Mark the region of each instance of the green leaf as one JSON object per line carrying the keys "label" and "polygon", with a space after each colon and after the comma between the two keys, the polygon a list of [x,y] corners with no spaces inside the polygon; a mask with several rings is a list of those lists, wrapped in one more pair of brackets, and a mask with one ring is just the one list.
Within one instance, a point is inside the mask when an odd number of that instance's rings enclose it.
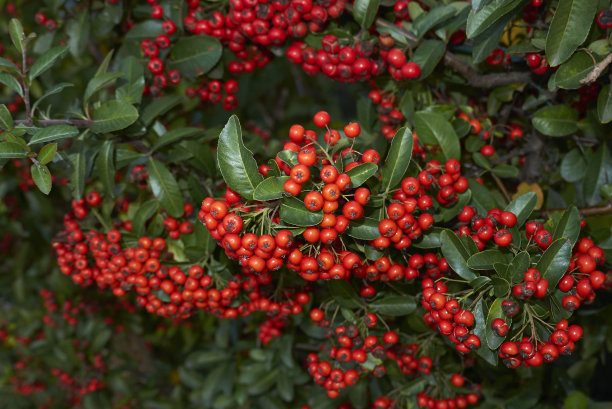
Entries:
{"label": "green leaf", "polygon": [[470,255],[465,247],[453,231],[446,229],[440,233],[441,250],[450,267],[454,270],[457,275],[466,280],[470,281],[476,278],[477,276],[468,266],[467,261],[470,257]]}
{"label": "green leaf", "polygon": [[305,227],[317,225],[323,220],[323,214],[322,210],[314,212],[308,209],[300,199],[293,197],[282,198],[280,210],[280,218],[285,222],[297,226]]}
{"label": "green leaf", "polygon": [[373,218],[367,217],[355,221],[351,221],[347,230],[347,234],[352,237],[362,240],[373,240],[379,237],[380,233],[378,229],[379,221]]}
{"label": "green leaf", "polygon": [[345,173],[351,178],[350,188],[356,188],[360,186],[377,172],[378,168],[377,164],[368,162],[356,166]]}
{"label": "green leaf", "polygon": [[47,51],[34,62],[30,68],[28,74],[30,81],[32,81],[43,73],[49,69],[56,63],[58,59],[62,58],[68,50],[68,46],[64,45],[62,45],[52,48]]}
{"label": "green leaf", "polygon": [[43,165],[45,165],[52,161],[57,151],[57,143],[50,143],[52,144],[45,145],[39,152],[37,156],[37,160]]}
{"label": "green leaf", "polygon": [[144,109],[141,116],[141,120],[145,126],[150,125],[155,119],[164,114],[173,108],[181,102],[181,97],[175,95],[171,96],[168,96],[157,99],[148,105]]}
{"label": "green leaf", "polygon": [[561,163],[560,172],[564,180],[571,183],[576,182],[582,179],[586,173],[587,167],[586,162],[579,149],[575,148],[569,152],[565,155]]}
{"label": "green leaf", "polygon": [[[430,40],[428,39],[421,42],[414,52],[412,59],[412,61],[418,64],[422,70],[419,79],[425,79],[431,74],[446,52],[446,46],[442,41],[436,40]],[[408,90],[405,94],[410,95]],[[401,107],[403,104],[399,103]]]}
{"label": "green leaf", "polygon": [[213,68],[221,58],[222,52],[222,46],[216,38],[209,36],[192,36],[188,37],[184,37],[177,42],[172,48],[170,52],[170,63],[169,65],[171,69],[177,69],[186,76],[196,76],[205,74]]}
{"label": "green leaf", "polygon": [[296,152],[289,150],[285,150],[278,152],[277,156],[284,162],[289,166],[292,167],[298,164],[299,163],[297,159],[297,152]]}
{"label": "green leaf", "polygon": [[532,123],[536,129],[544,135],[557,137],[570,135],[578,130],[577,122],[578,118],[578,111],[566,105],[555,105],[546,107],[537,110],[532,119]]}
{"label": "green leaf", "polygon": [[581,220],[580,213],[575,206],[571,206],[570,208],[563,213],[563,215],[556,225],[553,235],[553,239],[565,238],[569,239],[572,245],[575,244],[579,236],[581,229]]}
{"label": "green leaf", "polygon": [[493,269],[493,265],[498,262],[502,263],[506,263],[506,257],[501,251],[493,249],[489,249],[477,253],[471,256],[467,261],[468,267],[473,269],[480,270],[488,270]]}
{"label": "green leaf", "polygon": [[490,208],[496,207],[496,204],[492,197],[490,192],[485,186],[478,182],[473,179],[469,179],[469,187],[472,193],[471,204],[476,207],[479,213],[483,214],[487,213]]}
{"label": "green leaf", "polygon": [[13,128],[13,119],[11,114],[6,105],[2,104],[0,104],[0,129],[7,130],[9,130]]}
{"label": "green leaf", "polygon": [[9,23],[8,29],[11,40],[13,44],[17,50],[19,54],[23,53],[25,45],[24,44],[24,36],[25,38],[23,27],[20,21],[16,18],[12,18]]}
{"label": "green leaf", "polygon": [[327,287],[328,291],[332,296],[337,303],[342,307],[349,308],[359,308],[363,306],[362,302],[352,285],[348,282],[343,280],[331,280],[327,282]]}
{"label": "green leaf", "polygon": [[413,138],[412,133],[409,128],[403,127],[398,130],[394,136],[382,169],[382,180],[381,191],[387,192],[396,187],[401,181],[410,163],[413,147]]}
{"label": "green leaf", "polygon": [[441,5],[428,10],[428,12],[420,14],[413,22],[413,27],[419,39],[423,37],[430,29],[447,20],[454,16],[458,10],[451,6]]}
{"label": "green leaf", "polygon": [[11,72],[15,73],[19,73],[19,70],[17,66],[11,61],[4,58],[0,57],[0,68],[4,68]]}
{"label": "green leaf", "polygon": [[160,201],[153,199],[143,203],[138,209],[134,215],[132,221],[133,231],[136,236],[140,236],[144,235],[146,222],[158,211]]}
{"label": "green leaf", "polygon": [[478,11],[472,10],[468,17],[466,27],[466,34],[468,38],[473,38],[483,32],[499,20],[508,14],[516,11],[524,2],[524,0],[494,0]]}
{"label": "green leaf", "polygon": [[253,199],[259,201],[265,201],[274,200],[282,198],[285,194],[284,188],[284,184],[289,178],[289,176],[273,176],[265,179],[260,183],[257,186],[254,191]]}
{"label": "green leaf", "polygon": [[477,64],[485,60],[499,44],[499,41],[507,25],[514,15],[510,14],[507,14],[489,27],[480,34],[474,38],[474,45],[472,51],[473,62]]}
{"label": "green leaf", "polygon": [[479,152],[475,152],[472,156],[473,159],[475,164],[486,170],[487,170],[491,169],[490,164],[487,158]]}
{"label": "green leaf", "polygon": [[222,176],[227,185],[233,190],[242,196],[247,199],[252,199],[256,187],[263,181],[263,177],[258,171],[257,164],[251,151],[245,147],[242,137],[240,123],[236,115],[232,115],[223,129],[219,137],[217,149],[217,159]]}
{"label": "green leaf", "polygon": [[192,127],[182,127],[173,129],[161,135],[153,145],[151,151],[153,152],[164,146],[175,143],[183,139],[188,138],[195,136],[204,132],[204,130],[200,128]]}
{"label": "green leaf", "polygon": [[593,61],[593,58],[585,52],[577,52],[568,61],[559,67],[554,76],[555,85],[560,88],[565,89],[578,89],[584,85],[579,81],[586,77],[588,73],[592,71],[597,61]]}
{"label": "green leaf", "polygon": [[586,173],[583,183],[584,197],[589,205],[595,205],[602,199],[599,190],[600,186],[612,180],[612,160],[609,149],[606,144],[602,144],[595,153],[590,153],[588,157]]}
{"label": "green leaf", "polygon": [[139,60],[133,56],[129,56],[121,60],[119,70],[123,75],[120,80],[120,85],[116,91],[116,99],[122,99],[133,104],[140,104],[142,100],[142,94],[145,86],[144,73],[144,69]]}
{"label": "green leaf", "polygon": [[80,200],[82,198],[85,186],[86,178],[86,156],[84,146],[81,142],[81,146],[77,153],[72,155],[71,160],[73,167],[70,180],[71,185],[73,189],[73,196],[76,200]]}
{"label": "green leaf", "polygon": [[560,279],[566,272],[569,265],[572,252],[572,243],[566,238],[561,238],[554,241],[543,254],[535,267],[540,273],[542,277],[548,280],[550,288],[555,288]]}
{"label": "green leaf", "polygon": [[502,299],[497,298],[492,304],[488,312],[487,316],[485,332],[486,336],[486,342],[490,350],[496,350],[502,344],[506,337],[502,337],[497,335],[497,334],[493,329],[491,324],[495,319],[499,318],[504,319],[507,323],[510,328],[511,326],[511,317],[506,317],[502,309]]}
{"label": "green leaf", "polygon": [[602,123],[609,123],[612,119],[612,89],[609,84],[605,84],[600,91],[598,96],[597,105],[597,111],[599,119]]}
{"label": "green leaf", "polygon": [[107,133],[117,131],[125,128],[134,123],[138,118],[138,110],[131,104],[123,100],[110,100],[102,105],[94,111],[93,118],[94,121],[90,127],[90,130],[95,133]]}
{"label": "green leaf", "polygon": [[68,36],[67,44],[72,55],[76,57],[80,56],[84,53],[90,37],[91,20],[89,10],[83,10],[72,15],[65,27],[65,32]]}
{"label": "green leaf", "polygon": [[64,139],[71,138],[79,134],[78,128],[68,125],[52,125],[47,127],[41,128],[36,131],[29,142],[30,145],[38,143],[45,143],[58,140]]}
{"label": "green leaf", "polygon": [[43,95],[36,100],[32,107],[32,112],[34,112],[38,106],[43,100],[52,95],[56,94],[60,92],[65,88],[69,87],[73,87],[75,85],[68,83],[59,83],[46,91]]}
{"label": "green leaf", "polygon": [[441,232],[445,230],[437,227],[433,227],[420,237],[421,238],[412,242],[412,246],[418,248],[439,248],[441,245]]}
{"label": "green leaf", "polygon": [[502,178],[518,178],[520,174],[520,171],[516,166],[504,164],[500,164],[495,166],[492,170],[493,173],[498,176]]}
{"label": "green leaf", "polygon": [[177,182],[171,172],[160,162],[150,157],[147,167],[149,177],[149,181],[153,194],[159,201],[164,210],[174,217],[182,217],[184,210],[183,196]]}
{"label": "green leaf", "polygon": [[0,84],[3,84],[14,91],[22,97],[23,97],[23,90],[21,85],[16,78],[11,75],[11,74],[4,72],[0,72]]}
{"label": "green leaf", "polygon": [[279,368],[277,368],[271,371],[270,371],[262,377],[254,382],[249,384],[248,388],[249,394],[253,395],[257,395],[266,392],[271,386],[275,384],[276,380],[279,375]]}
{"label": "green leaf", "polygon": [[432,112],[420,111],[415,114],[415,128],[417,136],[423,143],[439,145],[445,160],[453,158],[460,159],[461,149],[459,139],[454,130],[450,122],[440,114]]}
{"label": "green leaf", "polygon": [[514,258],[508,266],[506,274],[507,278],[511,280],[511,283],[517,283],[522,281],[524,277],[524,273],[530,266],[530,257],[529,253],[525,251],[520,251]]}
{"label": "green leaf", "polygon": [[521,227],[529,217],[535,208],[537,204],[537,195],[533,192],[528,192],[517,197],[505,207],[504,211],[511,212],[516,215],[517,219],[516,227]]}
{"label": "green leaf", "polygon": [[52,186],[52,182],[51,175],[46,165],[41,165],[31,164],[31,172],[32,178],[39,190],[47,196],[51,190]]}
{"label": "green leaf", "polygon": [[121,72],[109,72],[107,73],[103,73],[99,75],[94,77],[88,82],[83,98],[83,104],[86,105],[90,98],[97,92],[101,90],[105,87],[111,84],[123,75]]}
{"label": "green leaf", "polygon": [[486,340],[486,336],[487,324],[485,314],[485,304],[481,298],[477,303],[475,308],[473,312],[475,320],[474,334],[480,338],[481,342],[481,347],[476,350],[476,353],[487,362],[491,365],[496,366],[498,359],[497,353],[488,348],[482,346],[482,342]]}
{"label": "green leaf", "polygon": [[115,176],[114,153],[114,140],[110,139],[104,142],[96,159],[96,166],[100,180],[101,180],[106,194],[110,197],[115,197]]}
{"label": "green leaf", "polygon": [[353,7],[353,16],[355,20],[365,29],[369,28],[375,20],[381,0],[355,0]]}
{"label": "green leaf", "polygon": [[406,316],[413,312],[416,308],[416,303],[414,297],[410,296],[394,295],[388,295],[369,304],[369,308],[373,311],[384,315],[393,316]]}
{"label": "green leaf", "polygon": [[20,158],[24,158],[28,156],[28,154],[25,149],[21,144],[14,142],[0,142],[0,159]]}
{"label": "green leaf", "polygon": [[589,405],[589,401],[587,397],[582,392],[578,391],[574,391],[567,395],[564,401],[564,409],[587,409]]}
{"label": "green leaf", "polygon": [[554,67],[566,61],[574,52],[586,39],[597,10],[597,1],[569,0],[560,0],[549,28],[546,39],[546,56],[550,65]]}

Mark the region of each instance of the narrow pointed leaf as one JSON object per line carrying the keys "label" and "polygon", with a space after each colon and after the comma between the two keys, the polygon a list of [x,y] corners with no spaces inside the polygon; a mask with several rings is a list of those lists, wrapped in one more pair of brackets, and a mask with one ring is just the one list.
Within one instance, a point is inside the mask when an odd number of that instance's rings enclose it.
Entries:
{"label": "narrow pointed leaf", "polygon": [[439,145],[446,160],[453,158],[460,159],[461,149],[459,139],[454,129],[449,121],[442,115],[438,113],[425,111],[420,111],[415,114],[415,130],[418,137],[425,143]]}
{"label": "narrow pointed leaf", "polygon": [[347,230],[347,234],[352,237],[363,240],[373,240],[379,237],[380,233],[378,229],[379,221],[373,218],[365,217],[359,220],[351,222]]}
{"label": "narrow pointed leaf", "polygon": [[510,279],[512,284],[517,283],[522,281],[524,277],[524,273],[530,266],[530,255],[525,251],[520,251],[514,258],[507,267],[506,274],[506,278]]}
{"label": "narrow pointed leaf", "polygon": [[228,120],[219,137],[217,149],[217,159],[222,176],[224,180],[230,188],[245,198],[252,199],[256,187],[263,181],[263,177],[258,171],[257,164],[252,153],[244,144],[239,121],[237,117],[234,115]]}
{"label": "narrow pointed leaf", "polygon": [[416,303],[414,297],[408,296],[392,295],[388,295],[369,304],[369,308],[378,313],[390,316],[406,316],[413,312],[416,308]]}
{"label": "narrow pointed leaf", "polygon": [[204,132],[204,130],[200,128],[192,127],[184,127],[182,128],[176,128],[169,131],[160,136],[158,140],[154,144],[150,151],[155,151],[161,148],[170,144],[173,144],[187,138],[190,138]]}
{"label": "narrow pointed leaf", "polygon": [[2,104],[0,104],[0,129],[5,130],[9,130],[13,128],[13,119],[11,114],[6,105]]}
{"label": "narrow pointed leaf", "polygon": [[149,183],[154,195],[159,201],[163,209],[168,212],[171,216],[176,217],[182,216],[184,211],[183,198],[182,194],[177,182],[171,172],[160,162],[150,157],[147,167],[149,178]]}
{"label": "narrow pointed leaf", "polygon": [[487,325],[485,311],[486,305],[481,298],[477,303],[475,308],[473,312],[475,320],[474,334],[479,337],[481,341],[481,345],[476,351],[476,353],[491,365],[496,366],[498,359],[497,352],[493,351],[485,346],[482,342],[486,340],[486,331]]}
{"label": "narrow pointed leaf", "polygon": [[53,141],[70,138],[80,134],[77,128],[73,126],[67,125],[52,125],[40,129],[35,133],[29,142],[30,145],[38,143],[47,143]]}
{"label": "narrow pointed leaf", "polygon": [[122,100],[110,100],[95,110],[93,116],[94,121],[90,127],[90,131],[97,133],[105,133],[117,131],[126,128],[138,119],[138,110],[131,104]]}
{"label": "narrow pointed leaf", "polygon": [[560,279],[566,272],[569,265],[572,252],[572,243],[566,238],[561,238],[554,241],[543,254],[535,267],[540,273],[542,277],[548,280],[550,288],[555,288]]}
{"label": "narrow pointed leaf", "polygon": [[15,142],[0,142],[0,159],[23,158],[27,157],[27,153],[23,146]]}
{"label": "narrow pointed leaf", "polygon": [[561,218],[558,222],[555,228],[553,235],[553,239],[565,238],[569,239],[573,246],[576,242],[581,230],[581,220],[580,213],[575,206],[571,206],[568,210],[566,210]]}
{"label": "narrow pointed leaf", "polygon": [[356,21],[365,29],[369,28],[375,20],[381,0],[355,0],[353,7],[353,16]]}
{"label": "narrow pointed leaf", "polygon": [[93,95],[107,86],[111,84],[123,75],[121,72],[109,72],[107,73],[103,73],[99,75],[92,78],[88,83],[84,93],[83,99],[83,103],[86,104]]}
{"label": "narrow pointed leaf", "polygon": [[455,233],[450,230],[445,229],[440,233],[441,248],[442,252],[450,267],[463,279],[470,281],[476,278],[477,276],[468,266],[467,261],[470,257],[470,255]]}
{"label": "narrow pointed leaf", "polygon": [[56,94],[60,92],[65,88],[69,87],[73,87],[75,85],[68,83],[59,83],[46,91],[42,96],[37,99],[34,103],[32,107],[32,111],[34,112],[38,106],[43,100],[52,95]]}
{"label": "narrow pointed leaf", "polygon": [[37,166],[36,164],[31,164],[31,172],[32,178],[39,190],[47,196],[51,190],[52,186],[52,182],[51,175],[46,165]]}
{"label": "narrow pointed leaf", "polygon": [[361,186],[368,179],[374,175],[378,171],[378,166],[374,163],[368,163],[370,162],[358,165],[345,173],[351,178],[351,182],[350,187],[355,188]]}
{"label": "narrow pointed leaf", "polygon": [[159,208],[159,200],[153,199],[143,203],[140,207],[139,207],[134,216],[132,225],[134,234],[140,237],[145,231],[145,226],[147,221],[156,213]]}
{"label": "narrow pointed leaf", "polygon": [[115,176],[114,153],[114,141],[110,139],[104,142],[97,157],[96,164],[98,175],[104,187],[105,193],[111,197],[115,197]]}
{"label": "narrow pointed leaf", "polygon": [[502,299],[497,298],[492,304],[488,311],[485,330],[486,338],[486,342],[490,350],[496,350],[502,343],[505,339],[505,337],[500,336],[494,331],[492,327],[492,323],[495,319],[499,318],[504,319],[507,323],[510,328],[511,326],[511,317],[507,317],[503,312],[502,307]]}
{"label": "narrow pointed leaf", "polygon": [[168,96],[157,99],[145,107],[143,111],[142,110],[141,120],[146,126],[150,125],[159,116],[164,114],[173,108],[181,102],[181,97],[174,95]]}
{"label": "narrow pointed leaf", "polygon": [[68,50],[68,46],[62,45],[50,49],[40,56],[36,60],[32,65],[29,70],[28,75],[31,82],[33,80],[52,67],[57,61],[65,55]]}
{"label": "narrow pointed leaf", "polygon": [[512,212],[517,217],[517,221],[516,226],[522,226],[529,217],[535,208],[537,203],[537,195],[533,192],[528,192],[517,197],[505,207],[504,211]]}
{"label": "narrow pointed leaf", "polygon": [[8,87],[14,91],[18,94],[23,97],[23,89],[21,85],[16,78],[9,74],[5,72],[0,72],[0,84],[2,84]]}
{"label": "narrow pointed leaf", "polygon": [[57,151],[57,143],[50,143],[52,144],[45,145],[39,152],[37,156],[37,160],[43,165],[45,165],[53,160],[54,157]]}
{"label": "narrow pointed leaf", "polygon": [[10,20],[8,28],[10,38],[13,44],[17,50],[20,55],[24,49],[24,42],[23,44],[24,36],[24,32],[23,27],[21,23],[18,19],[14,18]]}
{"label": "narrow pointed leaf", "polygon": [[413,147],[413,138],[412,133],[409,128],[405,127],[398,130],[392,140],[382,171],[382,183],[381,190],[386,193],[396,187],[401,181],[410,163]]}
{"label": "narrow pointed leaf", "polygon": [[478,35],[494,24],[496,22],[508,14],[516,11],[526,1],[522,0],[493,0],[479,10],[478,11],[472,10],[468,17],[466,27],[466,34],[468,38],[472,38]]}

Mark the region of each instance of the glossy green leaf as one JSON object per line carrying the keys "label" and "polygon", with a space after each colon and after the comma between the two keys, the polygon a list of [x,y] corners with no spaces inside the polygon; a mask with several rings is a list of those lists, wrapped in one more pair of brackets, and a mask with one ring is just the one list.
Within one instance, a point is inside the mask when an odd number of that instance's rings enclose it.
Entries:
{"label": "glossy green leaf", "polygon": [[477,253],[471,256],[467,261],[468,267],[473,269],[480,270],[488,270],[492,269],[495,262],[506,263],[506,257],[501,251],[493,249],[489,249]]}
{"label": "glossy green leaf", "polygon": [[438,145],[440,146],[444,159],[448,160],[452,158],[459,159],[461,152],[461,148],[458,137],[455,132],[450,122],[440,114],[432,112],[420,111],[415,114],[415,130],[419,139],[424,143]]}
{"label": "glossy green leaf", "polygon": [[18,67],[11,61],[4,58],[0,57],[0,70],[6,70],[13,73],[18,73],[19,71]]}
{"label": "glossy green leaf", "polygon": [[612,180],[612,159],[609,148],[603,143],[596,151],[588,155],[586,174],[585,175],[583,185],[584,193],[584,197],[589,205],[596,205],[602,198],[599,190],[601,186]]}
{"label": "glossy green leaf", "polygon": [[140,104],[142,99],[142,94],[145,86],[144,73],[144,69],[139,60],[133,56],[129,56],[121,60],[119,70],[123,75],[119,81],[119,85],[116,91],[116,99],[122,99],[133,104]]}
{"label": "glossy green leaf", "polygon": [[151,124],[155,119],[169,111],[181,102],[181,97],[174,95],[159,98],[155,100],[146,106],[142,111],[141,120],[143,124],[147,126]]}
{"label": "glossy green leaf", "polygon": [[169,65],[171,69],[178,69],[183,75],[192,76],[203,75],[212,69],[220,59],[222,54],[222,46],[216,38],[209,36],[192,36],[188,37],[184,37],[177,42],[172,48],[170,52],[170,61]]}
{"label": "glossy green leaf", "polygon": [[564,180],[571,183],[576,182],[582,179],[586,173],[587,165],[585,160],[579,149],[574,148],[565,155],[561,163],[560,173]]}
{"label": "glossy green leaf", "polygon": [[378,229],[379,221],[373,218],[367,217],[354,221],[351,221],[347,230],[347,234],[352,237],[363,240],[373,240],[379,237],[380,233]]}
{"label": "glossy green leaf", "polygon": [[204,130],[200,128],[192,127],[181,127],[172,129],[166,132],[158,138],[152,146],[151,151],[153,152],[167,145],[176,143],[184,139],[193,137],[204,132]]}
{"label": "glossy green leaf", "polygon": [[44,94],[37,99],[32,106],[32,111],[34,112],[40,103],[48,97],[52,95],[56,94],[60,92],[64,89],[68,87],[72,87],[75,85],[68,83],[60,83],[56,85],[47,90]]}
{"label": "glossy green leaf", "polygon": [[80,148],[77,153],[76,153],[71,156],[71,162],[73,167],[70,179],[70,183],[73,190],[73,196],[76,200],[80,200],[83,196],[87,174],[86,163],[86,158],[85,149],[82,142]]}
{"label": "glossy green leaf", "polygon": [[83,55],[87,46],[90,36],[91,23],[89,10],[82,10],[72,14],[70,19],[68,19],[64,30],[68,37],[67,44],[72,55],[76,57]]}
{"label": "glossy green leaf", "polygon": [[52,181],[51,174],[48,168],[44,165],[40,165],[32,164],[30,169],[33,180],[40,191],[46,195],[48,195],[51,190],[52,186]]}
{"label": "glossy green leaf", "polygon": [[388,192],[397,186],[401,181],[410,163],[413,147],[413,138],[412,133],[409,128],[404,127],[399,129],[394,136],[382,169],[382,180],[381,191]]}
{"label": "glossy green leaf", "polygon": [[562,217],[556,224],[553,236],[554,239],[565,238],[569,239],[572,245],[575,244],[579,236],[581,229],[581,218],[580,213],[575,206],[571,206],[569,209],[564,212]]}
{"label": "glossy green leaf", "polygon": [[90,131],[97,133],[107,133],[117,131],[126,128],[138,119],[138,110],[131,104],[123,100],[110,100],[102,105],[94,111],[92,120],[94,121],[90,127]]}
{"label": "glossy green leaf", "polygon": [[510,328],[512,324],[512,321],[511,317],[507,317],[503,312],[502,307],[502,299],[497,298],[492,304],[488,311],[485,330],[486,338],[486,342],[490,350],[496,350],[504,341],[506,337],[499,336],[492,328],[492,323],[495,319],[499,318],[503,319],[507,323]]}
{"label": "glossy green leaf", "polygon": [[506,277],[511,280],[511,284],[517,283],[522,281],[524,277],[524,273],[530,266],[530,255],[525,251],[521,251],[516,255],[510,263],[507,268]]}
{"label": "glossy green leaf", "polygon": [[421,38],[431,29],[449,19],[455,15],[457,11],[453,6],[440,5],[432,8],[429,11],[421,14],[413,21],[413,28],[416,32],[418,37]]}
{"label": "glossy green leaf", "polygon": [[13,128],[13,119],[11,114],[6,105],[2,104],[0,104],[0,129],[5,130],[9,130]]}
{"label": "glossy green leaf", "polygon": [[254,200],[263,201],[267,201],[279,199],[283,197],[286,193],[284,189],[284,184],[289,178],[289,176],[273,176],[265,179],[260,183],[257,186],[254,191],[253,198]]}
{"label": "glossy green leaf", "polygon": [[532,123],[536,129],[544,135],[557,137],[570,135],[578,130],[577,122],[578,118],[578,111],[566,105],[554,105],[539,109],[534,115],[532,119]]}
{"label": "glossy green leaf", "polygon": [[381,2],[381,0],[355,0],[353,7],[353,17],[362,27],[367,29],[371,26],[375,19]]}
{"label": "glossy green leaf", "polygon": [[96,166],[98,175],[104,187],[105,194],[111,197],[115,197],[115,181],[114,142],[111,138],[103,143],[96,160]]}
{"label": "glossy green leaf", "polygon": [[597,112],[600,122],[605,123],[609,123],[612,119],[612,89],[609,84],[605,84],[602,88],[599,93],[597,103]]}
{"label": "glossy green leaf", "polygon": [[478,291],[491,282],[491,279],[487,276],[479,276],[469,282],[469,285],[476,291]]}
{"label": "glossy green leaf", "polygon": [[502,178],[515,178],[519,177],[520,173],[520,171],[516,166],[504,164],[500,164],[495,166],[492,170],[493,173],[498,176]]}
{"label": "glossy green leaf", "polygon": [[298,164],[299,163],[297,159],[297,152],[296,152],[289,150],[284,150],[279,152],[278,152],[277,156],[290,167],[292,167]]}
{"label": "glossy green leaf", "polygon": [[45,165],[52,161],[57,151],[57,143],[50,143],[52,144],[45,145],[39,152],[37,156],[37,160],[43,165]]}
{"label": "glossy green leaf", "polygon": [[[418,79],[425,79],[431,74],[443,57],[446,51],[446,46],[442,41],[436,40],[431,40],[427,39],[422,41],[413,53],[412,61],[418,64],[421,69],[421,74]],[[405,93],[408,94],[409,90]],[[401,102],[399,106],[402,106]]]}
{"label": "glossy green leaf", "polygon": [[294,197],[287,197],[282,199],[280,209],[280,216],[281,220],[289,224],[297,226],[305,227],[317,225],[323,220],[323,214],[322,210],[314,212],[306,208],[302,200]]}
{"label": "glossy green leaf", "polygon": [[492,197],[490,192],[485,186],[478,182],[473,179],[469,179],[469,187],[472,193],[471,204],[477,209],[480,214],[486,214],[491,208],[496,207],[496,204]]}
{"label": "glossy green leaf", "polygon": [[597,2],[593,1],[573,0],[560,0],[549,28],[546,40],[546,56],[550,65],[554,67],[566,61],[574,52],[586,39],[597,10]]}
{"label": "glossy green leaf", "polygon": [[92,78],[88,83],[84,93],[83,99],[83,103],[86,104],[93,95],[97,92],[108,86],[122,76],[122,72],[110,72],[106,73],[103,73],[99,75]]}
{"label": "glossy green leaf", "polygon": [[350,308],[352,309],[362,307],[362,302],[353,286],[349,282],[342,280],[331,280],[327,282],[327,289],[330,294],[334,299],[341,307]]}
{"label": "glossy green leaf", "polygon": [[368,162],[358,165],[346,172],[351,179],[350,187],[355,188],[360,186],[377,172],[378,168],[377,164]]}
{"label": "glossy green leaf", "polygon": [[597,61],[593,61],[593,57],[585,52],[577,52],[566,62],[559,67],[555,74],[554,78],[556,86],[563,89],[578,89],[584,85],[579,81],[586,77],[588,73],[592,71]]}
{"label": "glossy green leaf", "polygon": [[432,227],[434,228],[429,229],[426,233],[421,236],[421,238],[412,242],[412,246],[418,248],[439,248],[441,245],[441,233],[444,229],[436,227]]}
{"label": "glossy green leaf", "polygon": [[27,153],[24,147],[18,143],[14,142],[0,142],[0,159],[19,158],[23,158],[27,157]]}
{"label": "glossy green leaf", "polygon": [[444,229],[440,234],[441,250],[450,267],[463,279],[470,281],[476,278],[477,276],[468,266],[467,261],[470,257],[470,254],[457,236],[453,231]]}
{"label": "glossy green leaf", "polygon": [[133,231],[136,236],[142,236],[143,233],[144,235],[146,222],[158,211],[160,201],[153,199],[143,203],[138,209],[134,215],[132,221],[132,225]]}
{"label": "glossy green leaf", "polygon": [[550,288],[555,288],[560,279],[566,272],[569,265],[572,252],[572,243],[566,238],[561,238],[554,241],[546,250],[538,262],[535,268],[539,271],[542,277],[548,280]]}
{"label": "glossy green leaf", "polygon": [[524,0],[494,0],[477,11],[473,10],[469,14],[466,25],[466,34],[468,38],[473,38],[483,32],[500,19],[510,13],[514,13],[524,2]]}
{"label": "glossy green leaf", "polygon": [[240,123],[236,115],[232,115],[220,134],[217,149],[217,159],[222,176],[228,186],[233,190],[245,198],[249,199],[253,198],[255,188],[263,181],[263,177],[258,171],[257,163],[255,160],[251,151],[245,147],[242,137]]}
{"label": "glossy green leaf", "polygon": [[43,73],[49,69],[61,58],[66,54],[68,50],[68,46],[64,45],[61,45],[50,49],[44,53],[44,54],[37,58],[30,68],[28,74],[30,81],[32,81]]}
{"label": "glossy green leaf", "polygon": [[15,77],[8,73],[4,72],[0,72],[0,84],[2,84],[6,86],[14,91],[18,94],[23,97],[23,89],[21,85],[17,79]]}
{"label": "glossy green leaf", "polygon": [[497,352],[490,349],[486,347],[487,346],[482,343],[486,342],[486,338],[487,324],[485,312],[485,305],[482,299],[477,302],[473,312],[475,320],[474,334],[480,338],[481,342],[481,347],[476,350],[476,353],[488,363],[496,367],[498,359]]}
{"label": "glossy green leaf", "polygon": [[394,316],[406,316],[413,312],[416,308],[416,303],[414,297],[410,296],[394,295],[388,295],[369,304],[369,308],[373,311],[383,315]]}
{"label": "glossy green leaf", "polygon": [[516,215],[517,219],[516,226],[522,226],[529,217],[535,208],[537,204],[537,195],[533,192],[528,192],[517,197],[505,207],[505,211],[511,212]]}
{"label": "glossy green leaf", "polygon": [[20,21],[16,18],[12,18],[9,23],[8,28],[9,35],[13,44],[17,50],[19,54],[23,53],[25,45],[24,44],[24,39],[25,37],[23,27]]}
{"label": "glossy green leaf", "polygon": [[41,128],[34,134],[29,142],[30,145],[38,143],[47,143],[53,141],[64,139],[71,138],[79,134],[79,131],[76,127],[68,125],[52,125],[47,127]]}
{"label": "glossy green leaf", "polygon": [[153,194],[159,201],[163,209],[168,212],[171,216],[176,217],[182,216],[184,211],[183,196],[177,182],[171,172],[166,168],[164,164],[155,159],[150,158],[147,167],[149,177],[149,181]]}
{"label": "glossy green leaf", "polygon": [[506,14],[485,30],[474,38],[474,45],[472,49],[472,57],[475,64],[483,62],[499,44],[500,38],[504,32],[509,21],[513,18],[513,14]]}

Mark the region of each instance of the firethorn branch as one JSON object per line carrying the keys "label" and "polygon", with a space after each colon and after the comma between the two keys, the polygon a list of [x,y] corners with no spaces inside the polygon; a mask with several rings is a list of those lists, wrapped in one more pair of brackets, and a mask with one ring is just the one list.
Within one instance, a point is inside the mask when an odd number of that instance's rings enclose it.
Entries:
{"label": "firethorn branch", "polygon": [[[468,85],[478,88],[493,88],[505,85],[528,82],[532,75],[528,72],[518,72],[485,74],[481,74],[473,67],[469,64],[463,61],[450,51],[446,51],[443,63],[459,72],[467,81]],[[412,33],[381,17],[377,17],[374,22],[377,26],[382,27],[391,28],[402,34],[408,40],[410,47],[414,47],[419,43],[419,39]],[[344,8],[352,14],[353,12],[353,6],[347,3]]]}
{"label": "firethorn branch", "polygon": [[584,78],[580,80],[580,84],[589,84],[597,80],[597,79],[603,72],[612,62],[612,53],[610,53],[600,62],[594,65],[593,70]]}
{"label": "firethorn branch", "polygon": [[[608,214],[612,213],[612,202],[608,202],[607,204],[599,206],[587,207],[582,208],[578,208],[579,212],[584,216],[595,216]],[[549,214],[555,212],[562,212],[567,209],[547,209],[540,211],[540,215],[545,218]]]}
{"label": "firethorn branch", "polygon": [[[36,124],[42,126],[63,125],[63,124],[76,126],[77,127],[88,127],[93,124],[93,120],[87,119],[42,119],[35,121]],[[17,120],[13,121],[18,125],[21,124],[28,126],[32,124],[33,120],[31,118],[24,120]],[[24,97],[24,103],[26,100]]]}

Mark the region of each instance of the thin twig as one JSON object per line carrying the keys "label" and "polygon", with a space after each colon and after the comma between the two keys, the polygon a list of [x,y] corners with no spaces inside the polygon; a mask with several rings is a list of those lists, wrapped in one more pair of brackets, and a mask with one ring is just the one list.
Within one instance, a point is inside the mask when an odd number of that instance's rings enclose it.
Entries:
{"label": "thin twig", "polygon": [[[583,208],[578,208],[579,212],[584,216],[592,216],[603,215],[612,213],[612,202],[608,202],[607,204],[600,206],[587,207]],[[564,209],[549,209],[540,211],[540,216],[546,216],[551,213],[556,212],[562,212],[568,210],[563,208]]]}
{"label": "thin twig", "polygon": [[599,63],[595,64],[593,70],[584,78],[579,81],[582,84],[588,84],[597,80],[597,79],[603,72],[612,62],[612,53],[610,53]]}
{"label": "thin twig", "polygon": [[[34,121],[37,125],[43,126],[60,125],[64,124],[77,126],[78,127],[88,127],[92,125],[94,121],[89,119],[42,119]],[[33,124],[32,118],[24,120],[17,120],[13,121],[18,125],[21,124],[29,126]]]}

